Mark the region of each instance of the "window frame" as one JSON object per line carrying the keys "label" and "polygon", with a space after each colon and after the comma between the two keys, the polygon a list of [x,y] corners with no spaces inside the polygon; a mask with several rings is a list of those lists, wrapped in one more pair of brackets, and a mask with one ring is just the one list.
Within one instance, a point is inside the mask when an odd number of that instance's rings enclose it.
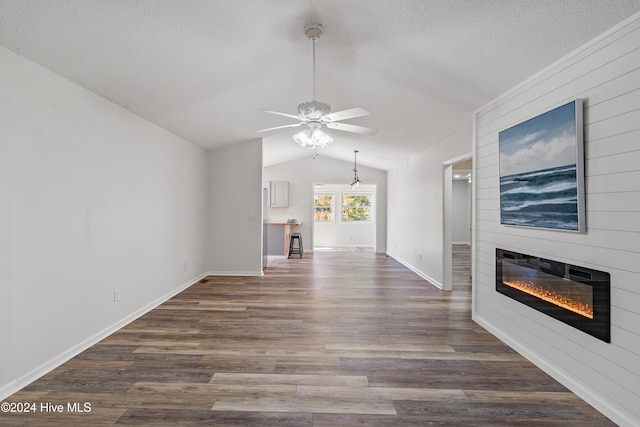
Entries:
{"label": "window frame", "polygon": [[[346,224],[372,224],[375,220],[374,215],[375,211],[374,207],[375,203],[374,198],[374,191],[342,191],[340,194],[340,222]],[[368,208],[369,212],[369,219],[365,220],[351,220],[345,219],[345,209],[350,207],[357,207]],[[344,206],[344,196],[367,196],[369,200],[369,206]]]}
{"label": "window frame", "polygon": [[[313,219],[314,223],[320,223],[324,224],[331,223],[336,223],[336,211],[335,207],[336,193],[335,191],[314,191],[313,206]],[[316,219],[316,210],[318,207],[323,208],[330,208],[331,218],[330,220],[320,220]],[[316,206],[316,196],[331,196],[331,206]]]}

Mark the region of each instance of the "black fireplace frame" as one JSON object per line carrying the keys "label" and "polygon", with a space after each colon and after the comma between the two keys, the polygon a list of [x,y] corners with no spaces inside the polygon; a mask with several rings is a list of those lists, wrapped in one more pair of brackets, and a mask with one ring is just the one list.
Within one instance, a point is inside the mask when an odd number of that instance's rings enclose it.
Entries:
{"label": "black fireplace frame", "polygon": [[[610,273],[583,267],[516,252],[504,249],[496,248],[496,291],[545,314],[603,341],[610,343],[611,338],[610,333]],[[582,283],[592,287],[593,301],[593,319],[590,319],[507,285],[502,282],[502,264],[504,258],[515,264],[559,277],[564,277],[576,282]]]}

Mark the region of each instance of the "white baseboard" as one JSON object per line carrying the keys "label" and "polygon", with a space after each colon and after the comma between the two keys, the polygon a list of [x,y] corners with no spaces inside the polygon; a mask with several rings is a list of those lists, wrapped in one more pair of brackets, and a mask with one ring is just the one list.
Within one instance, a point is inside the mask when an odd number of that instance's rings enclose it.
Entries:
{"label": "white baseboard", "polygon": [[575,394],[620,426],[637,426],[638,421],[636,417],[612,401],[605,395],[587,386],[576,377],[569,375],[533,349],[525,344],[504,333],[498,328],[482,316],[472,313],[472,319],[481,326],[549,375]]}
{"label": "white baseboard", "polygon": [[43,376],[105,338],[163,303],[204,278],[206,274],[202,275],[183,284],[157,299],[101,331],[89,337],[68,350],[53,358],[27,373],[19,377],[0,387],[0,401],[5,399]]}
{"label": "white baseboard", "polygon": [[421,277],[436,287],[442,290],[444,286],[440,282],[434,279],[425,273],[421,271],[409,263],[398,257],[393,255],[392,253],[387,252],[387,255],[393,258],[400,263]]}

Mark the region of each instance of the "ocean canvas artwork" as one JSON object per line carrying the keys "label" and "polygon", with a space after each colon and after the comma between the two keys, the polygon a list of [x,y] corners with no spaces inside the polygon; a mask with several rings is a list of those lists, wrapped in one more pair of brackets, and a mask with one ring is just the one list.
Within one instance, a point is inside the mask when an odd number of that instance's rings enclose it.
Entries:
{"label": "ocean canvas artwork", "polygon": [[500,213],[501,223],[507,225],[574,231],[584,231],[584,226],[582,130],[582,100],[575,100],[503,131],[499,132],[500,172]]}

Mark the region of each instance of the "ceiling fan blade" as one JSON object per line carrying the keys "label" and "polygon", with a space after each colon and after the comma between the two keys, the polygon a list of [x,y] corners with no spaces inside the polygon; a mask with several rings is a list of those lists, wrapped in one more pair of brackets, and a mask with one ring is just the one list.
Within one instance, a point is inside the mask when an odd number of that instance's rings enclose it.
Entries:
{"label": "ceiling fan blade", "polygon": [[306,119],[305,118],[298,115],[296,115],[269,110],[262,110],[265,112],[282,116],[292,118],[298,120],[303,121]]}
{"label": "ceiling fan blade", "polygon": [[258,130],[255,132],[263,132],[280,129],[296,127],[303,125],[303,123],[294,123],[296,124],[291,124],[285,125],[269,128]]}
{"label": "ceiling fan blade", "polygon": [[355,125],[343,123],[330,122],[325,125],[329,128],[349,132],[372,135],[379,131],[376,129]]}
{"label": "ceiling fan blade", "polygon": [[336,112],[325,115],[322,119],[327,119],[334,122],[368,115],[371,114],[367,110],[361,107],[356,107]]}

